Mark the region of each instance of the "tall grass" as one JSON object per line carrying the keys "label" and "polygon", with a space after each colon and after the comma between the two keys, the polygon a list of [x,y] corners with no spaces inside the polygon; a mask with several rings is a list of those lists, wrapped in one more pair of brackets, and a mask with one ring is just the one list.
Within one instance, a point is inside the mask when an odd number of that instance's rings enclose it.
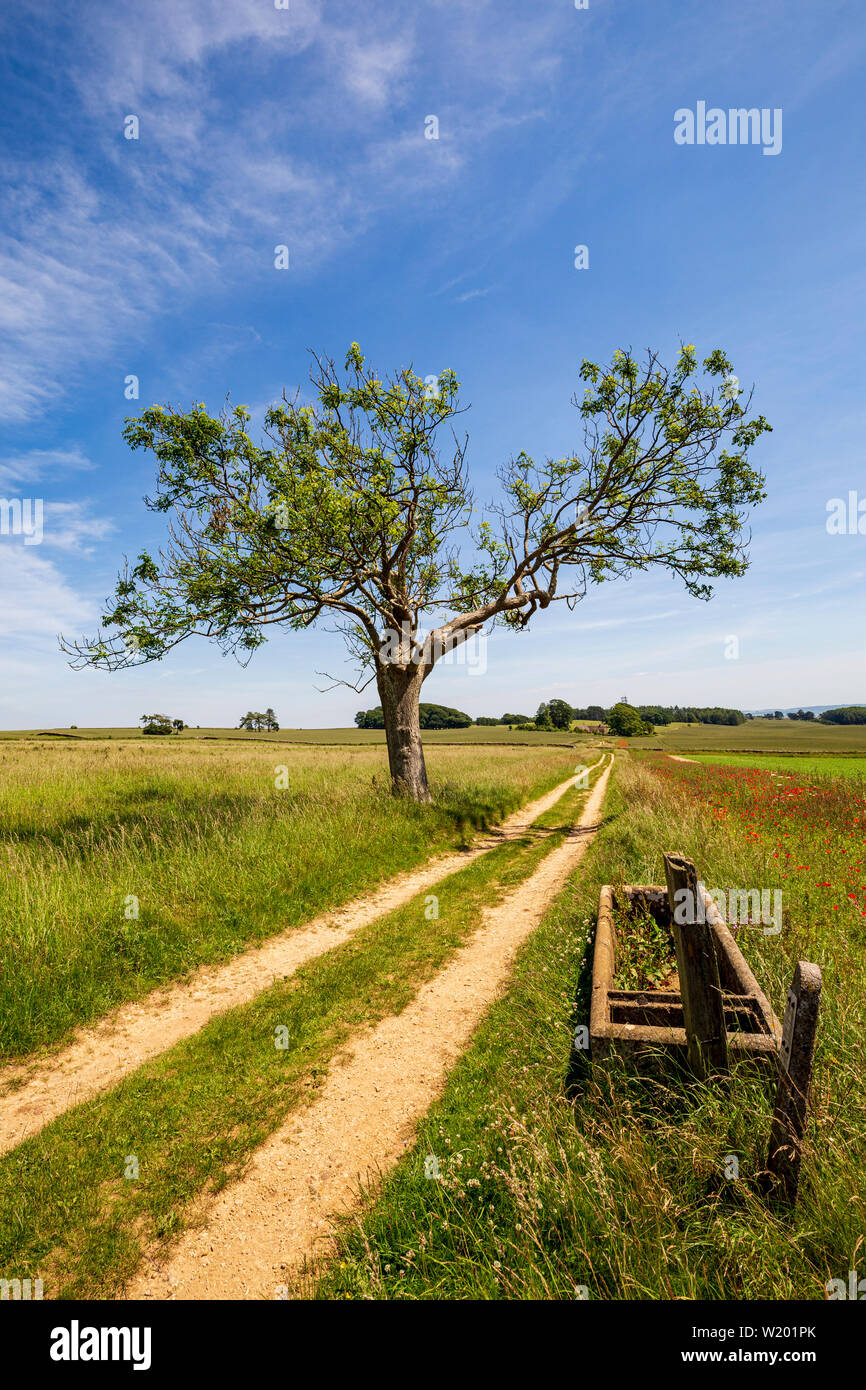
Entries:
{"label": "tall grass", "polygon": [[[339,1049],[358,1031],[405,1008],[423,982],[433,977],[482,924],[486,912],[522,881],[564,839],[587,794],[573,787],[533,831],[501,844],[437,884],[439,917],[428,918],[424,893],[363,928],[352,940],[305,963],[298,971],[261,992],[255,999],[215,1017],[201,1030],[127,1076],[119,1085],[64,1114],[0,1158],[0,1278],[43,1277],[48,1298],[116,1296],[147,1248],[167,1255],[170,1241],[201,1215],[201,1199],[242,1174],[253,1150],[280,1125],[290,1111],[312,1098]],[[291,1044],[284,1051],[273,1046],[276,1027],[285,1027]],[[128,1155],[137,1157],[141,1172],[129,1182],[124,1175]]]}
{"label": "tall grass", "polygon": [[187,741],[155,745],[82,741],[74,744],[2,743],[0,752],[0,1055],[15,1056],[61,1041],[71,1029],[204,963],[216,962],[373,887],[424,860],[431,852],[464,844],[469,836],[560,781],[574,768],[574,751],[498,748],[432,750],[429,759],[435,802],[429,807],[396,800],[390,795],[385,757],[381,749],[309,749]]}
{"label": "tall grass", "polygon": [[[781,937],[742,930],[741,942],[779,1013],[795,962],[804,956],[820,963],[825,982],[799,1205],[793,1215],[767,1203],[759,1192],[772,1108],[767,1084],[741,1068],[724,1090],[674,1076],[642,1077],[625,1063],[591,1067],[572,1048],[573,1028],[588,1021],[592,931],[602,882],[663,882],[661,852],[676,848],[693,857],[707,884],[786,887],[769,842],[755,841],[746,797],[738,814],[719,815],[714,798],[621,759],[606,809],[606,823],[583,865],[520,956],[513,989],[491,1012],[469,1053],[453,1073],[444,1097],[420,1126],[418,1144],[387,1180],[380,1200],[355,1224],[347,1223],[338,1256],[313,1288],[321,1298],[783,1299],[824,1297],[824,1283],[862,1265],[866,1228],[866,1071],[863,1054],[866,960],[858,910],[807,913],[803,885],[791,892]],[[828,838],[855,859],[862,845],[862,824],[848,783],[820,802],[833,828],[811,829],[813,847]],[[439,1161],[439,1181],[424,1177],[428,1154]]]}

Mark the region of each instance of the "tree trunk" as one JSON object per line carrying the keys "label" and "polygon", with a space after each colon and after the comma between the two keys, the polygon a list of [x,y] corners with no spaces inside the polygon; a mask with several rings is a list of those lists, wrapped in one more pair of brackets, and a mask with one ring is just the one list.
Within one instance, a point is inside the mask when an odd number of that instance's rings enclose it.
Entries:
{"label": "tree trunk", "polygon": [[393,793],[420,802],[428,802],[432,799],[429,789],[420,730],[419,711],[420,694],[423,681],[423,670],[417,666],[406,668],[395,665],[381,665],[377,672],[377,683],[383,712]]}

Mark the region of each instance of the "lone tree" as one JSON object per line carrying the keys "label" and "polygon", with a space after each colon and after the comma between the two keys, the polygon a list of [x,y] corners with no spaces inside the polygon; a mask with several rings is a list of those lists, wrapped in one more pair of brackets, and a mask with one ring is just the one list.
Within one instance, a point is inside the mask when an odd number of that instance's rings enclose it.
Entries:
{"label": "lone tree", "polygon": [[97,637],[60,643],[75,665],[117,669],[157,660],[193,633],[204,634],[246,662],[274,624],[301,630],[330,619],[362,671],[349,685],[358,691],[375,678],[383,712],[393,790],[419,800],[430,800],[417,711],[422,686],[440,656],[491,624],[524,629],[538,610],[560,600],[573,607],[592,585],[658,566],[678,576],[692,596],[710,598],[709,578],[741,575],[748,565],[744,509],[764,498],[763,479],[748,463],[748,450],[768,425],[761,415],[750,420],[724,352],[714,350],[699,368],[694,347],[683,346],[671,368],[650,350],[642,364],[628,351],[618,351],[606,368],[584,360],[580,372],[585,394],[574,400],[583,424],[583,448],[569,457],[538,463],[523,451],[499,471],[503,497],[478,521],[465,465],[466,440],[453,433],[444,453],[436,445],[437,432],[461,413],[456,376],[449,370],[427,384],[409,368],[384,378],[369,368],[357,344],[351,344],[342,376],[330,359],[313,355],[314,404],[284,398],[266,414],[263,442],[255,443],[246,430],[251,413],[228,403],[216,419],[196,404],[187,412],[154,405],[127,421],[123,436],[131,447],[152,449],[159,467],[150,509],[174,513],[166,548],[155,558],[145,551],[121,575]]}
{"label": "lone tree", "polygon": [[619,702],[613,706],[606,716],[607,727],[612,734],[624,737],[650,735],[654,733],[654,726],[643,718],[637,709],[625,702]]}
{"label": "lone tree", "polygon": [[560,730],[568,730],[574,717],[574,711],[568,703],[560,698],[554,698],[547,704],[548,716],[554,728]]}
{"label": "lone tree", "polygon": [[164,714],[146,714],[140,717],[140,721],[143,725],[142,734],[153,735],[171,735],[174,731],[174,726],[170,717]]}

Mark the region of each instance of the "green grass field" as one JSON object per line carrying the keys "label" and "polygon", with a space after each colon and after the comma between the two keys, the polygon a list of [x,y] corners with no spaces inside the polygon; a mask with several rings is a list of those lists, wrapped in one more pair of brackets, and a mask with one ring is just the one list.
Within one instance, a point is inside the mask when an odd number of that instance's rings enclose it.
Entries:
{"label": "green grass field", "polygon": [[[762,1299],[823,1298],[825,1281],[857,1268],[866,1238],[866,836],[857,752],[825,741],[845,731],[763,721],[774,733],[814,738],[801,757],[726,748],[743,729],[712,728],[717,747],[694,763],[679,763],[632,745],[618,756],[598,838],[517,959],[513,983],[491,1010],[418,1131],[418,1140],[343,1232],[337,1258],[306,1273],[292,1293],[326,1299],[575,1299]],[[0,747],[0,1016],[6,1058],[35,1058],[114,1006],[346,901],[469,836],[599,757],[598,746],[510,745],[478,729],[485,747],[427,743],[434,805],[420,808],[391,798],[382,746],[295,747],[290,736],[47,739],[7,737]],[[427,919],[424,893],[211,1022],[101,1095],[74,1107],[0,1158],[0,1277],[43,1277],[46,1297],[116,1298],[146,1252],[163,1251],[196,1219],[204,1196],[240,1176],[258,1145],[315,1093],[334,1058],[370,1025],[401,1010],[483,923],[485,911],[534,870],[579,812],[586,792],[572,789],[534,832],[494,849],[436,886],[440,918]],[[575,1027],[587,1021],[595,915],[603,882],[662,882],[662,850],[683,850],[708,884],[782,891],[782,935],[741,930],[739,942],[780,1015],[796,959],[821,965],[824,991],[800,1201],[793,1216],[768,1203],[760,1190],[771,1098],[759,1079],[738,1073],[728,1088],[706,1087],[669,1073],[648,1079],[621,1065],[593,1066],[573,1048]],[[141,1161],[140,1181],[123,1180],[129,1154]],[[291,1047],[273,1048],[276,1025],[288,1027]],[[763,775],[792,763],[797,782]],[[439,1162],[440,1179],[424,1177],[429,1154]],[[740,1176],[726,1175],[733,1154]]]}
{"label": "green grass field", "polygon": [[804,753],[866,754],[866,726],[838,726],[787,720],[780,721],[756,718],[741,725],[683,725],[660,726],[653,735],[629,740],[630,746],[678,752],[705,751]]}
{"label": "green grass field", "polygon": [[[795,884],[750,827],[756,793],[749,789],[739,818],[720,819],[699,786],[693,799],[685,785],[706,770],[676,769],[664,780],[640,759],[620,761],[604,827],[583,865],[520,954],[513,987],[491,1012],[441,1097],[419,1126],[417,1143],[398,1164],[362,1220],[347,1222],[337,1257],[305,1287],[323,1299],[604,1299],[823,1299],[825,1281],[854,1268],[866,1237],[866,1071],[863,1054],[866,989],[866,929],[860,908],[840,889],[823,897],[804,880]],[[601,884],[664,882],[661,852],[670,847],[692,856],[707,883],[781,886],[786,896],[786,926],[780,938],[741,931],[741,944],[780,1014],[796,959],[816,960],[824,973],[822,1013],[799,1204],[793,1216],[767,1202],[760,1192],[772,1104],[766,1084],[740,1070],[728,1088],[704,1086],[671,1074],[645,1078],[623,1063],[593,1067],[571,1049],[575,1026],[588,1022],[593,930]],[[864,840],[855,815],[859,794],[845,783],[830,803],[821,787],[815,798],[831,828],[815,832],[799,809],[771,808],[768,826],[782,818],[793,862],[828,841],[834,866],[862,860]],[[425,1177],[426,1156],[437,1159],[439,1180]],[[728,1177],[730,1155],[739,1163],[739,1177]]]}
{"label": "green grass field", "polygon": [[[140,728],[105,728],[101,729],[71,729],[0,731],[0,740],[51,742],[63,742],[99,740],[138,741],[151,745],[161,743],[171,745],[180,741],[236,741],[242,743],[262,742],[385,747],[384,731],[352,728],[320,729],[282,729],[273,733],[228,729],[185,729],[180,735],[144,736]],[[520,733],[510,732],[507,726],[471,726],[464,729],[442,730],[425,730],[423,736],[425,745],[451,744],[471,746],[493,744],[519,747],[572,746],[587,738],[581,730]]]}
{"label": "green grass field", "polygon": [[[422,983],[436,973],[479,926],[483,913],[526,876],[559,843],[584,802],[586,789],[572,789],[536,824],[541,831],[500,846],[437,885],[439,918],[427,918],[424,893],[261,993],[251,1004],[230,1009],[189,1039],[139,1069],[110,1092],[72,1110],[0,1159],[0,1269],[5,1277],[29,1277],[27,1271],[39,1270],[48,1297],[117,1297],[147,1246],[163,1249],[196,1218],[195,1200],[241,1174],[253,1150],[296,1108],[312,1096],[335,1053],[360,1029],[404,1008]],[[135,1154],[140,1164],[140,1181],[123,1182],[125,1155]],[[285,1051],[274,1049],[274,1029],[286,1026],[293,1044]]]}
{"label": "green grass field", "polygon": [[71,1028],[203,964],[213,963],[349,899],[441,850],[465,844],[468,836],[565,779],[576,765],[574,749],[494,747],[481,758],[471,748],[430,748],[428,762],[436,804],[420,807],[391,797],[384,748],[309,749],[289,744],[141,738],[133,741],[12,740],[0,743],[0,849],[7,871],[0,884],[0,1056],[19,1055],[62,1040]]}
{"label": "green grass field", "polygon": [[[754,719],[738,726],[677,724],[659,727],[653,736],[628,740],[630,747],[688,753],[692,751],[829,755],[866,757],[866,726],[836,726],[785,720]],[[189,742],[288,743],[358,747],[385,747],[384,731],[350,728],[322,729],[282,729],[274,733],[252,733],[236,729],[190,729],[165,737],[144,736],[139,728],[59,729],[46,730],[0,731],[0,740],[46,743],[103,740],[141,742],[147,744]],[[593,745],[613,743],[614,735],[602,741],[582,728],[578,730],[519,733],[504,726],[474,726],[464,729],[423,731],[425,746],[450,745],[480,746],[493,745],[530,748],[570,746],[589,740]]]}
{"label": "green grass field", "polygon": [[831,753],[813,755],[803,754],[787,756],[771,753],[738,753],[714,754],[695,752],[688,755],[699,762],[711,765],[738,766],[789,773],[796,776],[817,775],[832,777],[845,776],[866,777],[866,758],[851,754],[841,756]]}

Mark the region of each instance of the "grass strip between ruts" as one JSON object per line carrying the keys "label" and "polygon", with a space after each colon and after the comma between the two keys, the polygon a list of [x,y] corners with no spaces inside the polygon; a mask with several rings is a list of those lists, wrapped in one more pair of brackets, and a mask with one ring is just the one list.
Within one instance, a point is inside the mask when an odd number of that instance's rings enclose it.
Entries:
{"label": "grass strip between ruts", "polygon": [[[586,791],[573,789],[536,825],[540,831],[503,844],[437,885],[439,919],[425,918],[426,893],[362,930],[351,941],[315,959],[244,1006],[213,1019],[203,1030],[136,1071],[116,1088],[71,1111],[0,1159],[0,1274],[5,1278],[42,1276],[47,1298],[101,1298],[117,1296],[149,1244],[178,1235],[194,1218],[195,1200],[239,1177],[252,1151],[321,1084],[332,1057],[358,1030],[403,1009],[423,982],[431,978],[478,927],[482,913],[528,876],[565,835],[585,800]],[[288,1049],[275,1047],[276,1029],[288,1029]]]}

